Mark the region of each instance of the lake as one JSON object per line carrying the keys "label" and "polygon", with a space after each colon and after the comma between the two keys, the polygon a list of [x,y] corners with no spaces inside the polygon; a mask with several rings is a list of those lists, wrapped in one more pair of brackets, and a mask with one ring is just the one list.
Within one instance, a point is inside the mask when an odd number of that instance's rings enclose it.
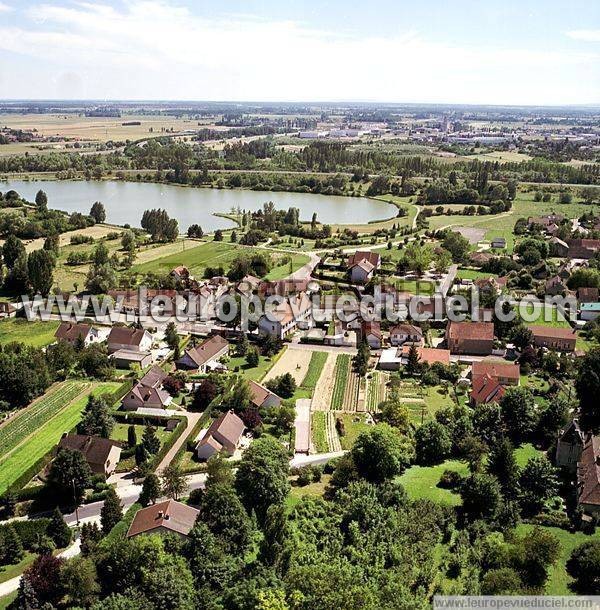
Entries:
{"label": "lake", "polygon": [[13,189],[28,201],[34,201],[37,191],[42,188],[47,194],[49,207],[65,211],[88,213],[94,201],[102,201],[106,210],[107,222],[122,225],[139,226],[144,209],[163,208],[179,222],[180,231],[185,231],[192,224],[197,223],[206,231],[231,228],[234,224],[227,219],[216,217],[213,213],[229,213],[234,208],[256,211],[266,202],[272,200],[277,209],[299,208],[301,220],[310,221],[315,211],[319,221],[328,224],[361,224],[394,216],[396,209],[391,204],[362,197],[330,196],[300,193],[182,187],[162,184],[113,181],[33,181],[9,180],[0,182],[0,191],[4,192]]}

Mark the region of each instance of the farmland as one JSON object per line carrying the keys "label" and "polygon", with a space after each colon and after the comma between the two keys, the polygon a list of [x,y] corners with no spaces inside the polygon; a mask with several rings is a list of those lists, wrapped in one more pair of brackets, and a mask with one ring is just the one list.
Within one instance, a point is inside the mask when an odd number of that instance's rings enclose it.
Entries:
{"label": "farmland", "polygon": [[305,376],[301,384],[302,387],[310,391],[314,391],[321,375],[328,356],[326,352],[316,351],[312,352],[310,362]]}
{"label": "farmland", "polygon": [[304,350],[292,350],[286,349],[284,354],[277,361],[266,374],[263,381],[268,381],[283,374],[290,373],[298,386],[299,386],[307,374],[311,360],[311,352]]}
{"label": "farmland", "polygon": [[387,374],[380,371],[374,371],[368,379],[367,382],[367,410],[372,413],[378,411],[379,404],[385,400],[387,392],[386,386],[388,381],[389,376]]}
{"label": "farmland", "polygon": [[341,354],[337,356],[334,376],[335,380],[332,397],[331,409],[338,411],[343,409],[346,390],[348,379],[351,373],[351,357],[346,354]]}
{"label": "farmland", "polygon": [[10,318],[0,322],[0,344],[4,344],[15,341],[21,342],[36,347],[43,347],[55,341],[54,334],[59,325],[59,321],[50,321],[46,322],[38,321],[29,321],[19,318]]}
{"label": "farmland", "polygon": [[[13,420],[9,421],[1,430],[13,447],[7,455],[0,460],[0,493],[4,492],[18,477],[50,451],[57,443],[63,432],[73,429],[79,420],[90,393],[97,395],[113,391],[121,384],[114,382],[93,383],[75,382],[65,382],[33,404],[36,408],[33,417],[29,416],[27,408]],[[17,431],[13,433],[10,429],[17,425]]]}

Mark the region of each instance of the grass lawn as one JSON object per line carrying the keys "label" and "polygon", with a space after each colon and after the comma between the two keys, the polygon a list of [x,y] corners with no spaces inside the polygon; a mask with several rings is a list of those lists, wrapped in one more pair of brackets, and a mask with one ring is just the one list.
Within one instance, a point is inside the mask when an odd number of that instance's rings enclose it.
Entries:
{"label": "grass lawn", "polygon": [[[566,563],[574,549],[581,544],[587,541],[600,538],[600,533],[597,532],[593,535],[587,535],[581,532],[569,532],[560,528],[548,527],[542,528],[550,532],[558,538],[560,545],[560,554],[557,563],[550,568],[548,580],[546,584],[545,591],[546,595],[574,595],[568,586],[572,580],[566,571]],[[517,526],[517,533],[523,534],[530,530],[533,526],[526,524],[521,524]]]}
{"label": "grass lawn", "polygon": [[339,437],[343,449],[347,450],[351,449],[357,437],[364,431],[369,430],[372,426],[365,422],[366,416],[365,414],[336,413],[335,418],[341,418],[344,424],[345,435]]}
{"label": "grass lawn", "polygon": [[1,597],[0,600],[0,610],[6,610],[12,602],[16,599],[18,592],[19,591],[16,591],[6,596]]}
{"label": "grass lawn", "polygon": [[20,318],[10,318],[0,322],[0,344],[5,344],[14,341],[20,342],[37,347],[42,347],[54,342],[55,340],[54,334],[60,323],[57,321],[30,321]]}
{"label": "grass lawn", "polygon": [[515,448],[515,458],[518,466],[522,468],[525,466],[529,459],[539,456],[543,456],[545,453],[537,449],[536,449],[532,444],[528,443]]}
{"label": "grass lawn", "polygon": [[25,551],[22,559],[18,563],[0,566],[0,583],[5,582],[17,576],[21,575],[26,568],[31,565],[37,556],[35,553]]}
{"label": "grass lawn", "polygon": [[63,432],[71,430],[77,425],[90,393],[96,395],[114,391],[121,385],[117,382],[90,383],[86,391],[82,385],[83,394],[64,403],[55,414],[48,413],[49,418],[40,424],[33,435],[27,437],[9,454],[0,463],[0,494],[5,492],[8,487],[24,472],[44,456],[57,444]]}
{"label": "grass lawn", "polygon": [[[280,261],[275,261],[276,265],[271,270],[265,277],[266,280],[276,281],[287,277],[292,273],[299,269],[307,263],[308,263],[310,259],[307,255],[294,253],[293,254],[285,255],[278,260]],[[287,262],[280,263],[285,258],[290,258]]]}
{"label": "grass lawn", "polygon": [[259,358],[259,364],[255,367],[249,367],[246,361],[246,358],[241,356],[230,357],[227,367],[230,371],[235,371],[237,366],[239,368],[239,372],[245,379],[256,381],[260,381],[266,374],[274,364],[276,362],[277,356],[273,358],[268,358],[261,355]]}
{"label": "grass lawn", "polygon": [[180,251],[144,262],[136,264],[132,267],[133,271],[141,273],[153,272],[159,274],[169,273],[175,266],[185,265],[193,276],[202,277],[205,268],[223,266],[226,271],[230,263],[240,250],[236,245],[225,242],[208,242],[186,249],[182,246]]}
{"label": "grass lawn", "polygon": [[413,466],[397,479],[405,488],[410,499],[428,499],[442,504],[446,504],[455,506],[460,504],[461,500],[459,496],[450,490],[437,487],[441,476],[445,470],[454,470],[464,476],[468,474],[468,469],[466,464],[462,462],[454,460],[448,460],[438,465],[426,467],[420,466]]}
{"label": "grass lawn", "polygon": [[[128,436],[128,431],[130,424],[118,422],[114,426],[110,439],[123,442],[127,442]],[[158,427],[156,430],[157,436],[162,444],[172,433],[164,430],[164,427]],[[145,428],[146,427],[143,425],[134,424],[138,442],[140,442]]]}
{"label": "grass lawn", "polygon": [[435,290],[435,286],[433,282],[426,280],[410,280],[395,278],[394,277],[393,284],[398,291],[403,291],[418,295],[432,295]]}
{"label": "grass lawn", "polygon": [[311,483],[308,485],[301,487],[293,484],[286,500],[287,507],[291,509],[303,498],[308,497],[322,497],[326,487],[328,485],[331,475],[322,475],[321,481]]}
{"label": "grass lawn", "polygon": [[569,322],[557,308],[552,306],[547,306],[534,310],[533,306],[528,305],[524,312],[521,312],[519,307],[515,308],[516,314],[522,318],[526,316],[529,318],[536,318],[532,321],[529,319],[524,321],[525,324],[554,327],[566,328],[570,327]]}
{"label": "grass lawn", "polygon": [[485,273],[477,270],[460,268],[457,273],[457,277],[460,279],[466,279],[475,280],[483,277],[484,278],[490,277],[491,273]]}

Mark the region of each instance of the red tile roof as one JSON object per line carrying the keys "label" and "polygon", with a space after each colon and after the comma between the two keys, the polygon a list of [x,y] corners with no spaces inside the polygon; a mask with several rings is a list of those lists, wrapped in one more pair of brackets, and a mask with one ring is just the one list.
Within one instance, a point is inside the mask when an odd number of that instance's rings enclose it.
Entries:
{"label": "red tile roof", "polygon": [[472,376],[473,380],[484,375],[488,375],[494,378],[506,378],[515,380],[519,380],[520,376],[520,368],[519,364],[511,363],[498,360],[485,359],[477,362],[473,362],[472,369]]}
{"label": "red tile roof", "polygon": [[347,268],[349,269],[359,264],[363,261],[368,261],[373,267],[377,267],[380,262],[380,254],[372,251],[358,251],[348,257],[347,262]]}
{"label": "red tile roof", "polygon": [[491,322],[449,322],[448,329],[448,334],[451,339],[464,340],[493,340],[494,336],[494,324]]}
{"label": "red tile roof", "polygon": [[139,510],[136,514],[131,524],[127,533],[127,537],[132,537],[144,533],[148,533],[159,528],[165,528],[177,533],[187,536],[193,527],[199,514],[198,510],[185,504],[172,500],[168,500]]}

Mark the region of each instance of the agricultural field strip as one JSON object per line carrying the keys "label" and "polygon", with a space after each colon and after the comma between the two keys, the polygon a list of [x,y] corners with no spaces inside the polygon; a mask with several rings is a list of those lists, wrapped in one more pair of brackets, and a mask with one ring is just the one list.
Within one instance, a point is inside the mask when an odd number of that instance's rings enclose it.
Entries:
{"label": "agricultural field strip", "polygon": [[355,372],[350,363],[350,368],[348,372],[347,382],[344,395],[343,405],[342,409],[353,412],[358,411],[358,403],[360,388],[360,383],[361,379],[356,372]]}
{"label": "agricultural field strip", "polygon": [[331,410],[342,410],[346,393],[351,364],[351,357],[347,354],[341,354],[337,356],[334,375],[335,379],[331,404]]}
{"label": "agricultural field strip", "polygon": [[335,378],[336,354],[332,353],[328,353],[319,378],[313,393],[312,411],[325,411],[330,409],[333,389],[335,384]]}
{"label": "agricultural field strip", "polygon": [[328,357],[328,352],[313,351],[311,357],[307,371],[301,384],[302,388],[312,391],[314,391],[321,376],[325,364]]}
{"label": "agricultural field strip", "polygon": [[29,435],[26,442],[20,444],[0,465],[0,495],[8,488],[25,472],[33,465],[42,458],[55,446],[63,432],[71,430],[80,420],[82,411],[85,407],[89,393],[100,394],[107,392],[114,391],[120,384],[116,382],[100,382],[98,383],[90,384],[43,425],[33,434]]}
{"label": "agricultural field strip", "polygon": [[24,408],[12,419],[0,428],[0,447],[2,447],[2,454],[0,462],[31,435],[35,433],[46,423],[56,415],[81,393],[89,384],[84,382],[68,381],[55,388],[50,394],[42,397],[29,407]]}

